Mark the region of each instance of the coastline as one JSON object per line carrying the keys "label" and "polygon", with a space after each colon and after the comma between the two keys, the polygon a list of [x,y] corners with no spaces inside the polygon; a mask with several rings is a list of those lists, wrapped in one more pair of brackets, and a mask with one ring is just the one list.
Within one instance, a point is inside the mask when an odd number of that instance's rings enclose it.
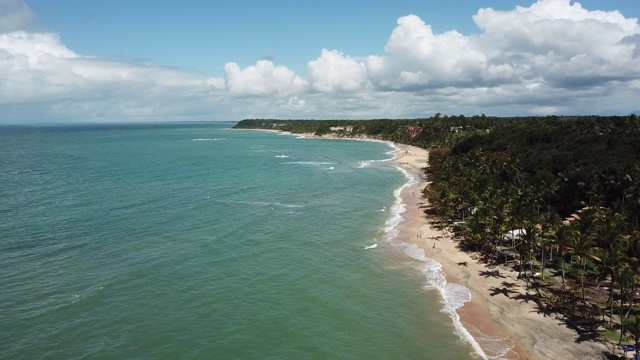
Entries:
{"label": "coastline", "polygon": [[[475,259],[474,255],[462,251],[449,232],[437,229],[434,223],[436,219],[427,216],[424,211],[428,205],[421,192],[428,184],[421,171],[428,163],[428,151],[422,148],[400,144],[393,144],[401,150],[395,160],[397,165],[419,179],[415,184],[405,189],[401,195],[406,207],[403,214],[404,220],[399,227],[401,240],[412,243],[424,251],[425,256],[440,263],[448,283],[460,284],[471,291],[471,300],[456,310],[462,324],[466,330],[478,343],[488,359],[527,359],[532,360],[555,359],[602,359],[612,352],[602,343],[580,339],[578,332],[569,328],[553,314],[546,314],[532,299],[533,292],[526,290],[524,280],[517,279],[517,272],[509,268],[485,264]],[[502,353],[508,347],[509,351]]]}
{"label": "coastline", "polygon": [[421,191],[429,184],[421,170],[428,165],[428,150],[419,147],[368,138],[351,138],[332,135],[316,136],[312,134],[292,134],[278,130],[258,129],[262,131],[267,131],[307,138],[339,139],[384,142],[397,149],[394,164],[406,172],[409,182],[399,194],[404,211],[401,215],[402,220],[397,227],[397,241],[416,248],[427,258],[436,261],[442,268],[446,284],[462,286],[470,292],[470,300],[455,309],[444,309],[452,318],[461,339],[470,343],[477,352],[474,356],[489,359],[523,359],[532,360],[555,359],[607,359],[612,352],[605,344],[584,339],[554,314],[548,314],[533,301],[533,291],[527,291],[525,281],[517,278],[517,272],[510,268],[482,263],[474,254],[465,252],[458,248],[458,243],[448,231],[436,228],[437,219],[424,213],[429,205]]}

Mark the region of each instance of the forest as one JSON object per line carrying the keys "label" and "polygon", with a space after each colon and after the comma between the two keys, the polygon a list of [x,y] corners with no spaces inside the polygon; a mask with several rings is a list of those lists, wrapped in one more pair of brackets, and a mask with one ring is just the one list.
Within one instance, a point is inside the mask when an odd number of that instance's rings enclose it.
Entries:
{"label": "forest", "polygon": [[635,116],[565,116],[527,117],[447,116],[437,114],[430,118],[414,119],[330,120],[298,120],[250,119],[239,122],[235,129],[266,129],[326,136],[361,137],[392,141],[429,149],[429,166],[424,170],[431,184],[424,191],[433,212],[443,225],[460,237],[465,250],[476,252],[487,263],[502,263],[514,256],[519,274],[538,295],[540,306],[563,316],[567,322],[589,336],[602,336],[618,342],[640,343],[640,309],[638,305],[640,286],[640,120]]}

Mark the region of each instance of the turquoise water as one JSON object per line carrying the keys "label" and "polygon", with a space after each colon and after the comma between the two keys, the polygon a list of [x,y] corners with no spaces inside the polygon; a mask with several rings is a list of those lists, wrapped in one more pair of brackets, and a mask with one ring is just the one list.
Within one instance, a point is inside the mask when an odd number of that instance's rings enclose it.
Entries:
{"label": "turquoise water", "polygon": [[[405,175],[384,159],[392,158],[389,145],[371,142],[304,139],[264,132],[228,130],[229,124],[169,124],[161,125],[70,125],[43,127],[0,127],[0,359],[111,359],[118,358],[159,359],[462,359],[474,357],[471,345],[461,339],[437,292],[427,288],[421,259],[406,255],[407,249],[393,242],[392,220],[398,217],[395,190],[407,182]],[[377,242],[377,249],[363,249]]]}

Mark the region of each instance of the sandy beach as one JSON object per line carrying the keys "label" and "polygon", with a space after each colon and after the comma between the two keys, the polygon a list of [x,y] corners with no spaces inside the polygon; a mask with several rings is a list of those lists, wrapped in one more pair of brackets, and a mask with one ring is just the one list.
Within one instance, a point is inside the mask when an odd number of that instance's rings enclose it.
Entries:
{"label": "sandy beach", "polygon": [[[520,359],[535,360],[558,359],[610,359],[613,350],[603,343],[582,339],[576,331],[570,328],[555,314],[547,314],[533,301],[535,290],[527,290],[525,280],[517,278],[518,272],[509,267],[483,263],[474,254],[462,251],[451,233],[437,228],[435,218],[428,216],[425,212],[429,205],[421,192],[429,183],[422,170],[428,165],[428,150],[419,147],[366,138],[346,138],[328,134],[321,138],[343,139],[386,142],[398,148],[395,163],[419,180],[404,189],[401,196],[406,206],[403,216],[404,220],[399,226],[399,240],[412,243],[424,250],[426,256],[440,263],[445,274],[447,282],[463,285],[471,291],[471,300],[456,310],[461,323],[478,344],[488,359]],[[303,137],[320,138],[311,134],[298,134]],[[289,133],[276,130],[265,130],[283,133]]]}
{"label": "sandy beach", "polygon": [[[442,266],[448,282],[464,285],[471,291],[472,299],[457,311],[464,326],[478,342],[488,358],[541,360],[546,359],[606,359],[611,350],[603,344],[591,341],[582,341],[578,333],[568,327],[553,314],[543,314],[527,291],[525,281],[517,278],[517,271],[506,267],[489,265],[481,262],[472,254],[461,251],[449,232],[438,230],[434,225],[435,219],[429,218],[424,211],[428,205],[420,192],[429,183],[420,170],[428,165],[428,150],[417,147],[395,144],[400,150],[396,161],[399,166],[421,179],[417,184],[405,190],[402,196],[406,206],[404,217],[405,221],[400,225],[400,239],[411,242],[424,249],[426,256],[439,262]],[[506,353],[499,353],[507,347],[513,348]]]}

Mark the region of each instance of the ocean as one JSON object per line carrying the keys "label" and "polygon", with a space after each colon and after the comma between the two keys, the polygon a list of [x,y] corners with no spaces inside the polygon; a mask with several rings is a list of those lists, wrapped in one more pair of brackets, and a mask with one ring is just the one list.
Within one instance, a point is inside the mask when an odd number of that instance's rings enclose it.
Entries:
{"label": "ocean", "polygon": [[418,250],[395,239],[403,208],[397,193],[413,179],[393,165],[394,148],[386,143],[304,138],[267,132],[229,129],[232,123],[174,123],[170,124],[90,124],[0,127],[0,359],[465,359],[480,358],[451,315],[452,305],[469,295],[444,299],[433,278],[438,269]]}

